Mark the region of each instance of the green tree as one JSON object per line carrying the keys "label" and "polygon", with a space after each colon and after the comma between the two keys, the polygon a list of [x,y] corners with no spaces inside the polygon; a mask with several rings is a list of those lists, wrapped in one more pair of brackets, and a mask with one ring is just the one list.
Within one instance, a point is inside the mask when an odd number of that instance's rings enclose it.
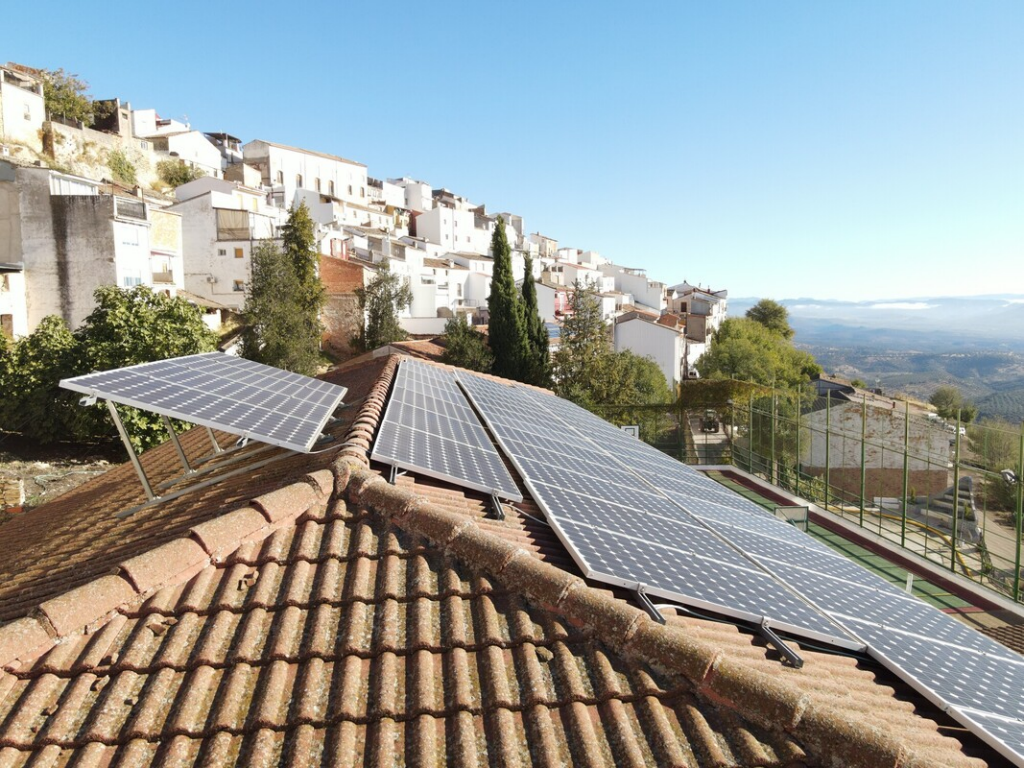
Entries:
{"label": "green tree", "polygon": [[[108,370],[169,358],[212,351],[216,349],[217,337],[203,322],[200,310],[180,297],[168,297],[145,286],[123,289],[113,286],[102,286],[94,292],[96,307],[74,335],[77,342],[77,361],[75,366],[78,373]],[[119,412],[132,442],[137,450],[144,450],[167,439],[161,418],[149,412],[121,406]],[[85,423],[84,431],[94,436],[108,436],[114,432],[105,406],[98,404],[82,412]]]}
{"label": "green tree", "polygon": [[590,376],[598,360],[611,352],[610,336],[602,315],[600,303],[593,290],[576,281],[569,294],[568,311],[562,325],[560,345],[553,357],[554,392],[584,407],[590,407],[595,404],[591,393]]}
{"label": "green tree", "polygon": [[78,342],[60,317],[48,316],[42,320],[33,333],[17,341],[5,351],[0,383],[4,396],[0,400],[0,429],[16,432],[44,444],[74,437],[80,432],[81,410],[77,403],[80,396],[58,387],[61,379],[76,375],[79,355]]}
{"label": "green tree", "polygon": [[464,316],[460,314],[447,322],[443,339],[445,347],[445,351],[442,357],[442,362],[451,365],[476,371],[485,372],[490,371],[493,363],[493,356],[488,346],[484,335],[470,326],[466,321]]}
{"label": "green tree", "polygon": [[81,121],[88,127],[92,122],[92,102],[87,93],[88,83],[80,79],[77,74],[66,73],[62,68],[55,70],[43,70],[44,104],[48,115]]}
{"label": "green tree", "polygon": [[410,305],[412,298],[411,289],[401,276],[391,271],[389,260],[381,262],[377,275],[366,286],[356,289],[356,294],[360,307],[364,315],[363,331],[353,339],[353,345],[366,352],[407,338],[407,334],[400,324],[398,314]]}
{"label": "green tree", "polygon": [[532,258],[528,252],[525,256],[525,266],[522,293],[523,318],[526,327],[527,347],[524,363],[524,381],[538,386],[549,387],[551,382],[551,363],[547,328],[538,308],[536,285],[533,276]]}
{"label": "green tree", "polygon": [[790,388],[808,380],[822,371],[810,353],[794,348],[786,337],[753,320],[746,318],[730,318],[724,321],[713,337],[709,348],[696,364],[701,377],[713,379],[733,379],[752,382],[771,387]]}
{"label": "green tree", "polygon": [[938,387],[928,401],[936,408],[938,415],[945,419],[956,420],[959,412],[960,420],[964,423],[970,423],[977,415],[977,407],[972,403],[965,401],[960,391],[957,387],[949,385],[943,385]]}
{"label": "green tree", "polygon": [[298,303],[298,280],[285,253],[273,241],[262,241],[252,251],[250,282],[246,285],[246,298],[242,313],[244,326],[241,339],[241,356],[247,359],[291,371],[306,372],[315,370],[318,359],[318,350],[302,343],[303,332],[301,320],[302,313]]}
{"label": "green tree", "polygon": [[204,170],[190,165],[180,160],[164,160],[157,163],[157,173],[160,179],[172,187],[177,187],[206,176]]}
{"label": "green tree", "polygon": [[771,299],[763,299],[746,311],[745,317],[758,323],[770,330],[780,334],[787,339],[791,339],[794,335],[794,331],[788,321],[789,314],[787,309],[781,304]]}
{"label": "green tree", "polygon": [[524,321],[522,304],[513,278],[510,247],[507,239],[504,219],[499,216],[491,241],[491,255],[495,261],[490,294],[488,298],[489,322],[488,335],[490,348],[494,356],[492,371],[495,375],[517,380],[526,380],[524,366],[528,353],[528,340]]}
{"label": "green tree", "polygon": [[318,274],[319,256],[316,246],[315,227],[307,206],[303,203],[291,211],[283,232],[283,249],[270,242],[261,243],[253,251],[251,278],[246,291],[246,302],[242,312],[245,325],[242,340],[242,357],[305,375],[314,375],[319,365],[322,328],[319,315],[325,300],[325,291]]}

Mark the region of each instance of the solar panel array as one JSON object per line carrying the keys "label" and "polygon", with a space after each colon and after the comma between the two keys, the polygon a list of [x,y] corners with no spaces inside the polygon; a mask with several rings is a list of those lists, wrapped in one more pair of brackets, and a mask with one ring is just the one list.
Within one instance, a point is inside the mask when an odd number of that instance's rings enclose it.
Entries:
{"label": "solar panel array", "polygon": [[221,353],[212,352],[163,360],[61,380],[60,386],[67,389],[297,451],[309,452],[347,391],[345,387]]}
{"label": "solar panel array", "polygon": [[512,500],[521,501],[522,495],[487,433],[457,383],[454,372],[411,360],[403,360],[398,367],[393,389],[370,456],[374,460]]}
{"label": "solar panel array", "polygon": [[768,618],[775,627],[842,646],[862,648],[1018,764],[1024,764],[1024,658],[866,570],[748,500],[567,401],[534,390],[460,373],[458,378],[574,559],[588,577],[629,588],[643,585],[648,594],[742,618]]}

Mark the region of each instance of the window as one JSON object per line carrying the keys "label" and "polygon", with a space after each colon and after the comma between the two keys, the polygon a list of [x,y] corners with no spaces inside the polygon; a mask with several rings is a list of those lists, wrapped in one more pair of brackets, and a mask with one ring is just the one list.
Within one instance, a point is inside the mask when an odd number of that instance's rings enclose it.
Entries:
{"label": "window", "polygon": [[32,120],[31,119],[31,111],[30,106],[26,104],[24,108],[24,119],[28,121]]}
{"label": "window", "polygon": [[218,250],[218,255],[221,256],[226,256],[227,254],[227,250],[222,248]]}
{"label": "window", "polygon": [[360,198],[364,198],[365,196],[365,188],[361,186],[360,189]]}
{"label": "window", "polygon": [[353,194],[353,188],[351,184],[349,185],[348,186],[348,194],[351,195]]}
{"label": "window", "polygon": [[4,273],[5,274],[0,274],[0,292],[6,292],[10,290],[10,283],[8,274]]}
{"label": "window", "polygon": [[125,245],[135,246],[139,245],[139,233],[138,228],[131,226],[122,226],[122,231],[121,242]]}
{"label": "window", "polygon": [[314,183],[316,192],[320,192],[321,190],[321,182],[320,177],[316,178]]}
{"label": "window", "polygon": [[276,180],[278,184],[283,184],[284,182],[284,178],[283,171],[279,170],[276,175]]}
{"label": "window", "polygon": [[148,142],[144,140],[140,140],[140,145],[141,149],[145,150],[148,149]]}
{"label": "window", "polygon": [[330,182],[329,180],[328,187],[329,195],[333,197],[335,196],[335,183],[332,179]]}
{"label": "window", "polygon": [[234,251],[234,258],[239,259],[243,258],[244,254],[243,249],[241,248],[235,248]]}
{"label": "window", "polygon": [[0,331],[9,339],[13,339],[13,314],[2,314],[0,317]]}
{"label": "window", "polygon": [[303,178],[301,174],[296,174],[296,186],[301,188],[303,185]]}
{"label": "window", "polygon": [[142,285],[142,278],[139,276],[125,276],[123,279],[123,285],[127,288]]}
{"label": "window", "polygon": [[244,281],[240,280],[233,280],[233,290],[237,292],[243,292],[245,289],[245,285]]}

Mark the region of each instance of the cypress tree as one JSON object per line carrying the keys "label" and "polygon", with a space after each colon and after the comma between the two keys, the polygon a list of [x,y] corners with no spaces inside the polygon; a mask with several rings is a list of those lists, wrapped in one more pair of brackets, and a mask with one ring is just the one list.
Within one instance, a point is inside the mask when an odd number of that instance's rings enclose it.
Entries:
{"label": "cypress tree", "polygon": [[522,290],[523,312],[526,329],[528,345],[525,371],[528,383],[546,387],[550,385],[551,372],[548,334],[546,326],[538,310],[536,286],[533,276],[532,259],[528,252],[525,256],[525,269]]}
{"label": "cypress tree", "polygon": [[528,342],[523,316],[522,304],[514,282],[511,261],[511,249],[507,239],[504,220],[500,215],[490,244],[494,265],[490,295],[488,299],[489,321],[489,344],[494,355],[492,371],[495,375],[518,380],[524,379],[524,366],[527,356]]}

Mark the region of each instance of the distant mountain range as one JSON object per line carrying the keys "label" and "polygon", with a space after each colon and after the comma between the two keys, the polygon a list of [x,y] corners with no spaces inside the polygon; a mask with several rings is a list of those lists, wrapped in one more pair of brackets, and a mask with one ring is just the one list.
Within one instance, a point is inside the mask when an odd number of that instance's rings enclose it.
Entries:
{"label": "distant mountain range", "polygon": [[[981,416],[998,416],[1017,423],[1024,418],[1024,294],[999,294],[968,297],[934,297],[879,301],[849,301],[802,299],[779,300],[789,311],[797,346],[809,350],[828,373],[927,399],[938,385],[953,384],[978,405]],[[755,298],[729,298],[729,316],[740,317],[759,300]]]}
{"label": "distant mountain range", "polygon": [[[779,301],[789,310],[791,324],[797,334],[796,340],[805,346],[854,345],[905,351],[946,351],[979,348],[1024,352],[1024,294],[997,294],[971,297],[934,297],[879,301],[847,301],[800,298]],[[741,316],[759,299],[730,297],[728,307],[731,316]]]}

